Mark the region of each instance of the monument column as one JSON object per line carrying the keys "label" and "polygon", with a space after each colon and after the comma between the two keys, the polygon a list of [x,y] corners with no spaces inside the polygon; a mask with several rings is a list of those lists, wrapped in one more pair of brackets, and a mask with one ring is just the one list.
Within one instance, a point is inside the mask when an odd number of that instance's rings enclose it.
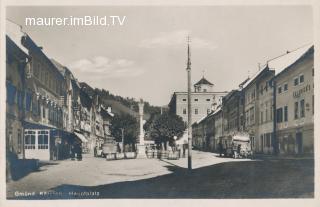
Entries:
{"label": "monument column", "polygon": [[145,150],[144,139],[143,121],[144,109],[144,103],[142,99],[141,98],[139,104],[138,102],[139,110],[139,121],[140,127],[139,138],[139,142],[137,146],[137,158],[146,158]]}

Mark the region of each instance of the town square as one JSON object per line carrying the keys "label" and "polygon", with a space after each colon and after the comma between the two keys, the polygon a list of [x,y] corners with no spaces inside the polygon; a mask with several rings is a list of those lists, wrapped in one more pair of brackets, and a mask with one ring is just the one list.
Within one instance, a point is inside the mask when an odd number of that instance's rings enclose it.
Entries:
{"label": "town square", "polygon": [[[315,198],[315,144],[314,125],[315,107],[314,80],[315,74],[312,17],[312,6],[251,6],[131,7],[117,6],[109,7],[53,6],[32,7],[16,6],[7,8],[5,24],[6,78],[5,126],[6,176],[6,199],[12,200],[123,199],[274,199]],[[88,24],[87,19],[95,19],[95,24]]]}

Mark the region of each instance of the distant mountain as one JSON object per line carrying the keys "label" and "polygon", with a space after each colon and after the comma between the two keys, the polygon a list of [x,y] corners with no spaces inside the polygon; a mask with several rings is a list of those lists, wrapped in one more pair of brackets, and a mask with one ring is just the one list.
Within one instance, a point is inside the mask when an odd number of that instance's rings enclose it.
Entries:
{"label": "distant mountain", "polygon": [[[118,114],[122,113],[129,114],[135,117],[139,117],[138,110],[138,102],[140,101],[133,99],[135,98],[125,98],[121,96],[114,95],[108,91],[104,89],[92,88],[87,84],[83,82],[79,84],[81,87],[85,87],[87,93],[92,97],[96,95],[98,95],[101,102],[105,107],[109,107],[109,105],[112,109],[112,112]],[[145,103],[144,108],[144,119],[147,120],[151,117],[152,114],[156,114],[161,112],[161,107],[155,106],[150,105],[148,102],[143,102]]]}

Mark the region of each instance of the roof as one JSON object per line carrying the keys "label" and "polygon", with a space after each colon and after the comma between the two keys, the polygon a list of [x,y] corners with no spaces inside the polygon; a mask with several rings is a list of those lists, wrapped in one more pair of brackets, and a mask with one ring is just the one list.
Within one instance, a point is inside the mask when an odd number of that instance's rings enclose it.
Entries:
{"label": "roof", "polygon": [[27,54],[28,54],[28,50],[27,48],[23,46],[21,41],[23,36],[27,35],[22,31],[22,26],[20,26],[8,20],[6,20],[6,33],[9,38],[24,52]]}
{"label": "roof", "polygon": [[287,68],[293,64],[303,56],[313,45],[312,44],[308,44],[291,51],[286,51],[288,52],[284,54],[269,60],[265,65],[263,65],[262,69],[259,69],[243,86],[243,88],[245,88],[253,82],[260,74],[266,70],[273,70],[275,71],[275,75],[277,75]]}
{"label": "roof", "polygon": [[73,81],[75,79],[71,71],[65,66],[60,63],[54,59],[50,59],[51,61],[56,67],[63,76],[67,75],[65,74],[70,74],[70,77]]}
{"label": "roof", "polygon": [[[191,92],[191,94],[196,94],[196,95],[200,94],[207,95],[216,95],[218,94],[225,95],[230,92],[226,91],[215,91],[213,92]],[[177,91],[179,92],[174,92],[173,96],[174,95],[179,95],[184,94],[182,95],[189,93],[187,92]]]}
{"label": "roof", "polygon": [[292,65],[297,61],[310,50],[313,46],[313,44],[308,44],[292,51],[289,51],[285,54],[281,56],[275,58],[269,61],[268,62],[266,66],[268,66],[271,70],[275,70],[275,75],[277,75],[287,68]]}
{"label": "roof", "polygon": [[265,67],[262,71],[261,69],[256,72],[253,76],[248,78],[246,82],[244,83],[242,87],[243,89],[250,85],[265,69]]}
{"label": "roof", "polygon": [[194,86],[204,84],[213,86],[215,84],[210,83],[208,80],[203,77],[201,78],[203,79],[199,80],[195,85],[194,83]]}

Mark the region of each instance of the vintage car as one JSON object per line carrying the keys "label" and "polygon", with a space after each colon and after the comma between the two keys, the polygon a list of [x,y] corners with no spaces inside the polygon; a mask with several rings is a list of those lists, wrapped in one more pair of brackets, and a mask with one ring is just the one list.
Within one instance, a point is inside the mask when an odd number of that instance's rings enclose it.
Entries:
{"label": "vintage car", "polygon": [[117,143],[114,141],[110,141],[112,142],[105,142],[102,146],[102,157],[106,157],[107,159],[107,160],[111,159],[115,158],[113,159],[117,158],[115,157],[118,150]]}
{"label": "vintage car", "polygon": [[251,144],[249,135],[245,133],[238,133],[231,136],[226,137],[221,140],[222,144],[222,153],[225,157],[242,158],[251,158],[253,157],[253,153],[251,148]]}

